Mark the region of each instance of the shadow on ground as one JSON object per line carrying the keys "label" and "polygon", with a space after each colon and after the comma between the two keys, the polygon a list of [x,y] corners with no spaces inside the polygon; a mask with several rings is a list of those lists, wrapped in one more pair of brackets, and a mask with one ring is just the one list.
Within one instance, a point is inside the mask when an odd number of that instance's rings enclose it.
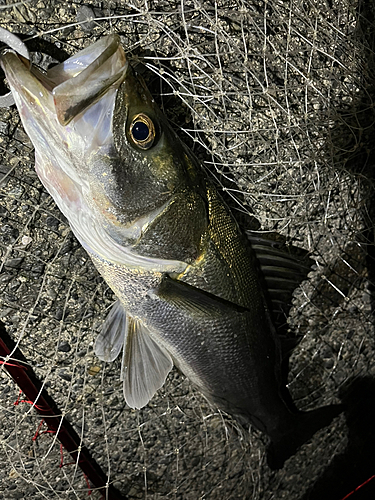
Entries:
{"label": "shadow on ground", "polygon": [[[337,500],[343,500],[346,496],[368,480],[375,474],[375,403],[375,379],[368,377],[362,377],[350,380],[341,391],[340,397],[347,409],[345,413],[348,429],[348,443],[344,453],[335,457],[330,466],[309,491],[304,496],[301,500],[322,500],[326,499]],[[375,498],[375,478],[349,496],[350,500],[371,499]]]}

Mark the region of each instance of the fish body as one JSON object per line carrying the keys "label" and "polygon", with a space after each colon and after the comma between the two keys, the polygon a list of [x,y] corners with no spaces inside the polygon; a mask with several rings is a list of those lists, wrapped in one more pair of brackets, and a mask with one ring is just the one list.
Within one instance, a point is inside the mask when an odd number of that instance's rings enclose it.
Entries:
{"label": "fish body", "polygon": [[[103,360],[112,361],[123,351],[121,374],[126,402],[133,408],[142,408],[163,384],[174,363],[209,400],[244,423],[251,423],[271,438],[268,460],[271,467],[278,468],[308,438],[338,414],[339,407],[327,407],[306,413],[300,412],[290,403],[281,374],[282,354],[279,337],[272,321],[269,303],[259,275],[259,265],[250,244],[215,188],[203,173],[195,157],[178,138],[157,106],[141,78],[137,76],[127,61],[118,36],[111,34],[45,73],[30,67],[26,60],[10,51],[3,52],[0,59],[25,128],[35,147],[36,169],[41,180],[69,221],[73,232],[87,251],[98,270],[119,299],[107,317],[95,346],[96,353]],[[275,267],[282,267],[283,258],[275,253]]]}

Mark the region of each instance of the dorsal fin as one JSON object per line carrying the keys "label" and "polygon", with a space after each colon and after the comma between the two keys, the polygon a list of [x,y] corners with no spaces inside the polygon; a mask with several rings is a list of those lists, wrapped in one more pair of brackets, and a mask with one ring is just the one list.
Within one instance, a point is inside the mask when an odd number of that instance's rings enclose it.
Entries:
{"label": "dorsal fin", "polygon": [[259,264],[260,274],[266,289],[266,296],[271,314],[272,320],[279,334],[282,342],[285,337],[285,346],[281,346],[285,354],[293,349],[293,339],[296,345],[300,339],[291,337],[287,335],[288,326],[286,321],[292,304],[293,291],[305,280],[312,267],[315,262],[309,256],[309,252],[291,245],[289,246],[282,242],[279,235],[262,235],[247,230],[246,234],[257,259]]}

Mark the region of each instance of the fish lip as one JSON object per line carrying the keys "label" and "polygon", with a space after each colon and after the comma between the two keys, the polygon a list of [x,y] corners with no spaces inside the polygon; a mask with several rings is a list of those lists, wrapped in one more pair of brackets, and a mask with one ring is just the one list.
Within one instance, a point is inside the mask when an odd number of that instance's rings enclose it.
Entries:
{"label": "fish lip", "polygon": [[10,48],[9,46],[5,46],[0,49],[0,58],[8,52],[12,52],[12,53],[16,54],[16,51],[15,50]]}
{"label": "fish lip", "polygon": [[[63,213],[78,212],[90,199],[89,178],[90,174],[88,162],[82,161],[83,158],[107,154],[112,142],[111,123],[116,92],[115,87],[125,75],[128,65],[118,34],[103,38],[69,58],[64,62],[43,73],[36,67],[30,67],[30,63],[11,48],[5,48],[0,58],[0,63],[4,71],[13,95],[26,132],[34,144],[36,159],[35,167],[40,178],[48,190],[54,197]],[[98,83],[88,100],[84,101],[85,89],[90,81]],[[69,98],[71,96],[76,99],[73,103],[76,107],[70,107]],[[56,97],[64,99],[58,103],[60,107],[56,106]],[[81,84],[76,94],[77,81]],[[65,126],[75,118],[71,126]],[[99,119],[100,126],[96,127]],[[87,91],[92,91],[90,86]],[[103,97],[102,103],[98,102]],[[73,77],[78,76],[78,80]]]}
{"label": "fish lip", "polygon": [[[9,47],[4,47],[0,54],[0,62],[13,93],[19,94],[19,101],[26,100],[33,100],[46,105],[50,109],[52,103],[57,117],[61,125],[65,126],[89,107],[100,99],[110,88],[118,88],[125,77],[129,64],[120,43],[120,38],[116,33],[102,38],[95,43],[77,53],[62,63],[53,67],[44,73],[30,64],[28,60]],[[81,61],[76,63],[81,56]],[[71,66],[70,70],[65,69]]]}
{"label": "fish lip", "polygon": [[[121,46],[121,41],[119,35],[113,34],[104,37],[94,44],[81,52],[81,57],[84,52],[95,54],[96,47],[104,49],[96,55],[97,56],[71,78],[64,81],[59,85],[53,88],[52,92],[59,122],[63,125],[67,125],[74,117],[91,105],[99,100],[110,88],[118,88],[124,79],[127,72],[129,63]],[[110,71],[107,70],[109,65]],[[76,56],[71,59],[76,59]]]}
{"label": "fish lip", "polygon": [[0,49],[0,63],[6,77],[7,78],[8,78],[9,72],[4,67],[7,63],[6,64],[7,54],[11,54],[17,58],[27,69],[31,68],[31,61],[20,54],[10,47],[7,46]]}

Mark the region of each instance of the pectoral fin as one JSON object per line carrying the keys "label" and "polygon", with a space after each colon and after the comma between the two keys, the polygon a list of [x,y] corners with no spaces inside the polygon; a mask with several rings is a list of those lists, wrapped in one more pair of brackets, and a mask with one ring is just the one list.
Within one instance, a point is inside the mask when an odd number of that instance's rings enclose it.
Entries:
{"label": "pectoral fin", "polygon": [[167,376],[173,366],[173,362],[170,354],[153,340],[147,327],[139,320],[135,318],[128,317],[128,328],[126,337],[121,370],[121,379],[123,383],[124,396],[127,403],[130,407],[139,409],[145,406],[158,390],[163,386]]}
{"label": "pectoral fin", "polygon": [[96,340],[94,347],[94,351],[100,360],[108,362],[114,361],[118,356],[123,346],[128,326],[128,322],[126,313],[120,301],[118,299],[114,305],[113,305],[102,326],[101,331]]}
{"label": "pectoral fin", "polygon": [[154,292],[159,298],[169,303],[174,305],[178,308],[196,316],[203,316],[210,315],[211,317],[215,315],[220,315],[231,313],[243,313],[249,311],[243,307],[197,288],[179,280],[175,280],[166,275],[158,289]]}

